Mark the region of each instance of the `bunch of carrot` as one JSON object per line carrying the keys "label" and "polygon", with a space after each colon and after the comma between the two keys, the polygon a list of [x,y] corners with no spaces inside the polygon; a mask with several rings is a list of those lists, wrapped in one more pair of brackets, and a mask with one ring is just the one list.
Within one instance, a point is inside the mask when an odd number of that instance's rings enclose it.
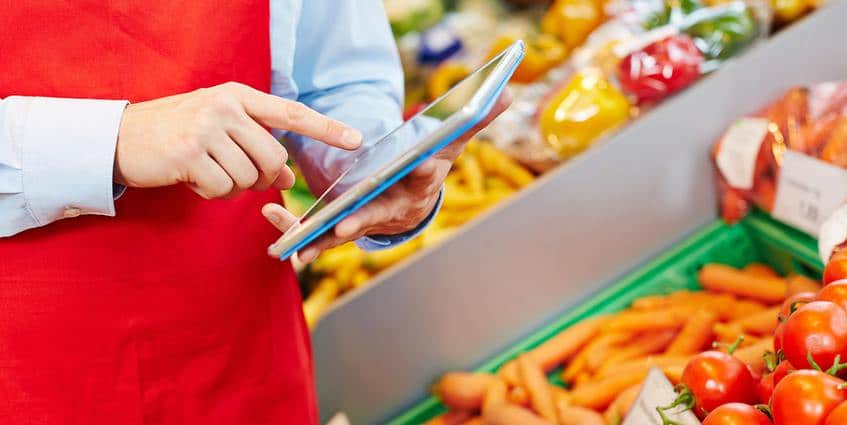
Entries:
{"label": "bunch of carrot", "polygon": [[[741,269],[719,264],[707,264],[698,271],[698,279],[704,291],[685,291],[639,298],[627,309],[618,313],[590,318],[566,329],[545,342],[501,366],[497,373],[449,372],[434,385],[434,391],[449,411],[429,421],[428,425],[488,424],[493,425],[603,425],[620,423],[639,394],[640,385],[651,367],[661,368],[672,382],[678,382],[687,363],[693,355],[716,346],[729,345],[744,336],[742,346],[733,354],[758,374],[764,370],[764,354],[773,347],[773,332],[777,326],[780,305],[790,294],[819,290],[820,283],[800,275],[781,277],[771,267],[756,263]],[[549,383],[548,375],[559,373],[567,388]]]}

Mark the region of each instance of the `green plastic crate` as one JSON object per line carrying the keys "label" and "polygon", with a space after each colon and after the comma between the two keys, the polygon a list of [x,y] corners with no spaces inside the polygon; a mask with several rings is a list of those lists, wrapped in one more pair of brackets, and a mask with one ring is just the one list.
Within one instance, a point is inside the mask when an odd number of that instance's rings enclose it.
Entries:
{"label": "green plastic crate", "polygon": [[[684,289],[700,289],[695,277],[698,269],[708,263],[720,263],[741,267],[753,262],[766,263],[781,273],[797,273],[819,278],[823,268],[818,258],[815,241],[805,234],[774,221],[764,214],[755,212],[733,227],[719,221],[711,224],[598,294],[552,323],[535,332],[506,351],[481,365],[476,371],[494,372],[503,364],[520,354],[542,343],[563,330],[591,316],[616,312],[628,307],[635,299],[648,295],[665,294]],[[447,410],[435,397],[429,397],[390,422],[389,425],[419,425]],[[551,382],[558,383],[558,370],[551,373]]]}

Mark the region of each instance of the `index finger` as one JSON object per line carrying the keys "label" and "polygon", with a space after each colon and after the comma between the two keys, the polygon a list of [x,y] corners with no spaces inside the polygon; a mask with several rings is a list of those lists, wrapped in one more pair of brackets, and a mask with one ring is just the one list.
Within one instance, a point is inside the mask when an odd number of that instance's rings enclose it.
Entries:
{"label": "index finger", "polygon": [[336,147],[351,150],[358,148],[362,142],[362,136],[359,131],[339,121],[330,118],[308,107],[302,103],[289,100],[259,91],[243,85],[243,88],[236,91],[247,113],[256,120],[267,126],[296,133]]}

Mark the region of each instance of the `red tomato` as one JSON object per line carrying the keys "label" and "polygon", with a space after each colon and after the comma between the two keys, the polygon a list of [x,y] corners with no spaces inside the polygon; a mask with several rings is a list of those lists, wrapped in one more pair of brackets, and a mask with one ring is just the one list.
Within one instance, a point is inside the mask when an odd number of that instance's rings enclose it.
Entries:
{"label": "red tomato", "polygon": [[768,404],[772,395],[775,386],[774,379],[774,373],[770,373],[763,376],[759,381],[756,388],[756,391],[759,402],[764,404]]}
{"label": "red tomato", "polygon": [[779,315],[780,320],[784,321],[791,315],[792,304],[795,310],[812,301],[816,300],[817,294],[813,292],[802,292],[789,296],[783,303]]}
{"label": "red tomato", "polygon": [[782,340],[782,349],[786,359],[794,366],[805,369],[813,367],[807,359],[808,354],[820,368],[826,370],[832,366],[836,357],[840,355],[842,359],[847,359],[847,312],[832,302],[824,301],[815,301],[801,307],[792,314],[784,324]]}
{"label": "red tomato", "polygon": [[845,402],[847,391],[838,388],[844,381],[819,371],[811,370],[800,370],[788,374],[775,388],[772,400],[772,414],[775,425],[825,425],[826,418],[840,403]]}
{"label": "red tomato", "polygon": [[829,301],[847,310],[847,280],[840,280],[829,284],[821,289],[816,296],[816,300],[823,301]]}
{"label": "red tomato", "polygon": [[702,425],[771,425],[771,422],[767,415],[754,407],[743,403],[731,403],[720,406],[709,414],[704,421]]}
{"label": "red tomato", "polygon": [[835,281],[843,279],[847,279],[847,250],[843,249],[838,249],[833,253],[825,267],[823,275],[823,284],[826,285]]}
{"label": "red tomato", "polygon": [[677,35],[652,43],[641,50],[631,53],[621,61],[619,68],[619,80],[622,86],[635,96],[639,103],[657,101],[686,87],[698,79],[700,75],[700,65],[703,61],[703,56],[690,37],[683,35]]}
{"label": "red tomato", "polygon": [[780,322],[774,332],[774,352],[777,353],[781,352],[783,349],[784,334],[785,324]]}
{"label": "red tomato", "polygon": [[738,359],[726,353],[715,351],[707,351],[694,356],[684,369],[681,382],[693,393],[695,401],[695,411],[701,418],[707,413],[724,404],[735,402],[753,404],[756,400],[756,383],[748,367]]}
{"label": "red tomato", "polygon": [[765,404],[769,404],[771,398],[775,387],[789,372],[795,370],[788,361],[782,361],[775,369],[772,373],[766,375],[761,378],[757,386],[757,394],[761,403]]}
{"label": "red tomato", "polygon": [[789,361],[782,361],[776,368],[773,373],[774,387],[779,384],[784,377],[795,370],[796,370]]}
{"label": "red tomato", "polygon": [[830,412],[826,420],[825,425],[843,425],[847,424],[847,401],[840,404],[834,409]]}

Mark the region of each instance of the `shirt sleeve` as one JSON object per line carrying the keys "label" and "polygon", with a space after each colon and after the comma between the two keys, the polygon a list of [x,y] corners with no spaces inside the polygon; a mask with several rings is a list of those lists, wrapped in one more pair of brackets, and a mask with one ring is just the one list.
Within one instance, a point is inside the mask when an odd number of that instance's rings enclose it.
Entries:
{"label": "shirt sleeve", "polygon": [[[365,135],[362,149],[367,149],[402,123],[403,85],[402,67],[381,0],[319,1],[304,1],[297,33],[293,76],[299,92],[299,100],[321,113],[355,127]],[[313,192],[320,194],[338,177],[354,157],[353,153],[336,148],[293,134],[286,135],[289,150]],[[430,222],[436,211],[417,228],[401,235],[367,237],[358,244],[367,249],[386,248],[409,239],[420,233]]]}
{"label": "shirt sleeve", "polygon": [[127,102],[123,101],[12,96],[0,101],[0,219],[0,237],[11,236],[28,229],[43,226],[63,218],[70,218],[88,214],[114,216],[113,164],[120,120]]}

